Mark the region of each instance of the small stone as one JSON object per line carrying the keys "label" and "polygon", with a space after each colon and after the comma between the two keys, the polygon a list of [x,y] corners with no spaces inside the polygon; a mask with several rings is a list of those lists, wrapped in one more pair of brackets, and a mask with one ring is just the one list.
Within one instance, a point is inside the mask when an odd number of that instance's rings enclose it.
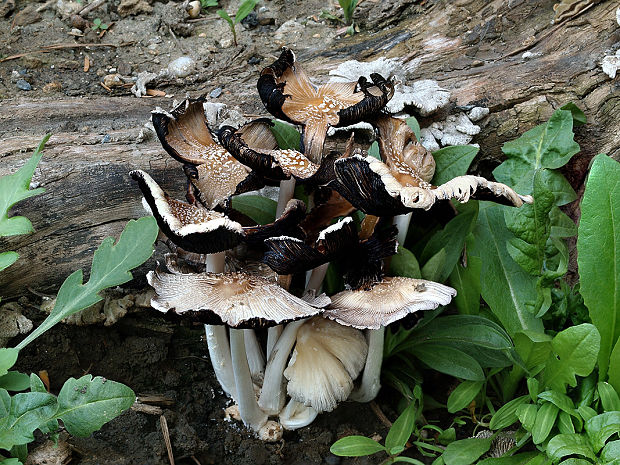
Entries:
{"label": "small stone", "polygon": [[121,74],[109,74],[103,77],[103,84],[107,87],[109,88],[118,87],[122,86],[124,83],[120,75]]}
{"label": "small stone", "polygon": [[324,458],[324,460],[325,464],[330,465],[338,465],[342,462],[341,461],[340,457],[331,454]]}
{"label": "small stone", "polygon": [[109,134],[105,134],[102,138],[101,140],[101,144],[109,143],[111,140],[111,136]]}
{"label": "small stone", "polygon": [[18,79],[16,82],[16,86],[21,90],[28,91],[32,90],[32,87],[30,83],[23,79]]}
{"label": "small stone", "polygon": [[208,95],[212,98],[218,98],[222,93],[222,89],[223,88],[219,87],[215,89]]}
{"label": "small stone", "polygon": [[274,16],[270,13],[269,13],[265,15],[260,15],[258,19],[259,24],[263,26],[272,25],[276,24],[275,23],[275,16]]}
{"label": "small stone", "polygon": [[170,62],[167,68],[169,73],[173,77],[185,77],[189,75],[193,70],[195,65],[195,61],[190,57],[186,56],[182,56]]}
{"label": "small stone", "polygon": [[260,57],[253,56],[249,58],[247,62],[248,64],[253,65],[259,64],[262,60],[262,58]]}
{"label": "small stone", "polygon": [[62,85],[59,81],[54,81],[44,85],[42,89],[44,91],[42,92],[50,93],[59,91],[62,89]]}
{"label": "small stone", "polygon": [[117,66],[118,73],[124,76],[128,76],[131,75],[132,69],[131,65],[129,63],[123,62]]}
{"label": "small stone", "polygon": [[110,73],[115,73],[117,72],[117,68],[113,68],[115,67],[111,68],[107,71]]}
{"label": "small stone", "polygon": [[256,28],[259,24],[258,16],[256,12],[251,12],[241,21],[242,25],[247,29],[252,29]]}

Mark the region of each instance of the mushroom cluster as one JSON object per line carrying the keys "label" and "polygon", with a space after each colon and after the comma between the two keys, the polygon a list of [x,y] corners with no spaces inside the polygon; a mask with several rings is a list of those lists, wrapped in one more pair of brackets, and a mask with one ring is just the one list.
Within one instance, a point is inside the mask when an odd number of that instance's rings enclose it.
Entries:
{"label": "mushroom cluster", "polygon": [[[257,90],[266,109],[275,117],[302,127],[300,150],[279,148],[270,119],[258,119],[238,128],[222,126],[215,137],[207,123],[202,100],[187,99],[168,112],[157,108],[151,118],[164,149],[181,164],[188,179],[186,201],[171,198],[145,171],[131,171],[143,194],[145,207],[154,215],[174,252],[166,256],[166,270],[158,268],[147,275],[156,294],[151,303],[155,310],[204,323],[209,351],[216,376],[223,389],[236,403],[241,420],[264,440],[279,440],[283,429],[294,429],[310,424],[320,412],[333,410],[339,402],[349,399],[365,402],[373,399],[378,392],[383,343],[383,328],[411,313],[448,304],[456,293],[452,288],[425,280],[385,276],[384,260],[397,252],[398,241],[403,243],[412,211],[431,208],[435,202],[455,199],[463,203],[472,198],[490,199],[515,206],[532,201],[506,186],[475,176],[460,176],[439,187],[429,184],[436,167],[431,153],[422,146],[407,125],[384,110],[394,91],[393,81],[375,73],[352,82],[330,83],[317,87],[308,78],[290,50],[284,49],[277,60],[261,72]],[[362,122],[370,123],[377,131],[381,161],[353,148],[353,135],[343,153],[324,152],[328,129]],[[233,209],[232,197],[268,186],[280,186],[276,220],[269,224],[254,225]],[[320,292],[329,262],[336,261],[343,274],[346,289],[329,297]],[[295,184],[304,184],[311,208],[293,197]],[[356,209],[366,214],[350,216]]]}

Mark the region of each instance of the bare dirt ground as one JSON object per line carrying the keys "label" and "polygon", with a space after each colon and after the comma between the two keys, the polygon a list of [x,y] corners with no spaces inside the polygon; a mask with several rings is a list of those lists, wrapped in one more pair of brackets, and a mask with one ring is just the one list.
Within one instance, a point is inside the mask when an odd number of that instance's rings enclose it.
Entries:
{"label": "bare dirt ground", "polygon": [[[467,105],[483,105],[491,110],[474,142],[480,143],[482,156],[473,169],[487,174],[501,160],[501,144],[548,118],[554,109],[571,100],[580,105],[590,122],[576,132],[583,151],[569,166],[566,174],[579,192],[590,158],[600,152],[620,157],[620,83],[601,72],[600,59],[620,47],[620,31],[614,17],[617,1],[577,1],[584,7],[555,22],[554,1],[404,0],[364,0],[354,14],[361,33],[346,38],[339,25],[320,18],[323,8],[340,15],[336,1],[262,0],[252,15],[238,29],[238,46],[234,46],[227,24],[211,8],[195,21],[189,21],[180,1],[108,0],[87,14],[78,15],[87,2],[0,0],[0,175],[18,169],[46,131],[53,134],[34,180],[48,192],[21,205],[14,213],[28,215],[37,230],[31,235],[0,242],[0,250],[18,250],[22,259],[0,277],[0,294],[6,299],[21,297],[26,314],[37,322],[43,317],[31,304],[39,302],[26,288],[52,293],[72,270],[89,267],[92,252],[103,237],[118,234],[128,219],[142,216],[138,190],[127,178],[129,169],[146,169],[171,192],[181,193],[183,174],[145,126],[154,107],[171,108],[174,99],[207,95],[207,101],[228,105],[224,117],[235,123],[265,113],[255,88],[260,69],[274,60],[283,44],[293,49],[311,74],[325,80],[328,71],[347,59],[368,60],[389,56],[416,63],[416,79],[433,78],[451,92],[451,104],[438,118]],[[133,310],[115,326],[58,326],[21,354],[19,369],[26,371],[48,370],[54,390],[67,378],[88,372],[126,383],[140,395],[155,395],[166,400],[160,406],[168,422],[176,464],[243,464],[380,463],[381,457],[342,460],[329,454],[329,445],[343,434],[385,435],[387,430],[368,405],[344,404],[333,413],[321,415],[312,426],[285,434],[283,442],[270,445],[257,441],[246,431],[224,420],[223,409],[228,403],[214,379],[200,327],[162,322],[144,310]],[[87,439],[70,439],[75,464],[168,464],[159,415],[130,411]],[[192,58],[194,65],[186,78],[159,74],[181,55]],[[146,71],[161,75],[146,85],[153,95],[137,98],[130,91],[134,79]],[[384,389],[377,403],[391,420],[395,420],[396,393]],[[96,18],[109,27],[105,33],[91,29]],[[220,6],[234,12],[239,2],[220,0]],[[420,118],[423,128],[434,119]],[[579,216],[575,203],[569,213]],[[152,259],[143,269],[155,266]]]}

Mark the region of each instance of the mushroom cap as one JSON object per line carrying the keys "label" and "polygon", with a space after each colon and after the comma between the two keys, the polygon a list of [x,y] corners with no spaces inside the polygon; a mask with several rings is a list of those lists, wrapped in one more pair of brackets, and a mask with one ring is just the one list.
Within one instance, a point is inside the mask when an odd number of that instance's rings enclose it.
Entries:
{"label": "mushroom cap", "polygon": [[273,64],[263,69],[257,85],[261,98],[268,112],[281,119],[304,126],[303,136],[304,152],[313,163],[319,163],[328,127],[333,126],[347,126],[358,122],[380,111],[393,95],[394,88],[392,83],[376,73],[371,75],[372,83],[362,76],[357,82],[333,82],[317,87],[313,85],[297,61],[291,49],[283,48],[281,55]]}
{"label": "mushroom cap", "polygon": [[368,350],[368,344],[361,331],[343,326],[321,317],[314,317],[303,324],[298,330],[296,345],[288,366],[284,371],[284,375],[288,380],[287,390],[292,399],[314,409],[318,412],[332,411],[338,403],[347,399],[353,388],[353,381],[359,374],[364,366]]}
{"label": "mushroom cap", "polygon": [[158,270],[147,273],[148,283],[155,289],[157,296],[151,300],[152,307],[162,312],[169,312],[210,324],[224,324],[237,328],[267,327],[315,315],[323,311],[322,310],[291,294],[276,284],[264,278],[241,272],[215,274],[217,273],[188,274],[168,273]]}
{"label": "mushroom cap", "polygon": [[387,277],[375,284],[369,289],[345,290],[331,297],[332,302],[324,314],[325,317],[332,319],[343,325],[361,329],[377,329],[382,326],[386,326],[403,318],[410,313],[422,310],[431,310],[436,308],[440,305],[447,305],[456,294],[455,290],[445,285],[425,280],[401,277]]}
{"label": "mushroom cap", "polygon": [[162,146],[174,158],[182,163],[197,166],[189,180],[200,192],[199,198],[204,205],[210,209],[223,202],[233,194],[248,191],[238,188],[247,179],[250,173],[250,169],[243,165],[228,153],[225,148],[218,144],[214,139],[208,126],[204,112],[202,99],[186,99],[170,112],[157,109],[152,114],[152,122]]}
{"label": "mushroom cap", "polygon": [[137,181],[146,201],[160,228],[171,241],[187,251],[199,253],[215,253],[229,249],[241,242],[245,234],[241,225],[231,220],[221,213],[210,210],[170,198],[148,174],[140,170],[130,172],[131,177]]}
{"label": "mushroom cap", "polygon": [[329,185],[335,189],[357,208],[368,214],[379,216],[393,216],[403,214],[418,208],[429,210],[437,201],[455,199],[463,203],[472,199],[487,200],[506,205],[519,207],[524,203],[532,203],[533,199],[530,195],[520,195],[508,186],[500,183],[489,181],[483,177],[469,175],[457,177],[440,186],[434,186],[425,182],[419,182],[419,186],[403,185],[396,179],[388,165],[370,156],[355,155],[348,158],[337,160],[335,164],[336,180]]}

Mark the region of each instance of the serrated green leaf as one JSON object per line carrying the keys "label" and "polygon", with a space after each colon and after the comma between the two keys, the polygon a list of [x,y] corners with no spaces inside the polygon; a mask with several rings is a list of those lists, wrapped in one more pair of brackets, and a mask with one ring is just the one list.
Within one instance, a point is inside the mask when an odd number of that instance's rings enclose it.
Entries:
{"label": "serrated green leaf", "polygon": [[518,419],[521,423],[524,429],[531,432],[534,426],[538,410],[538,406],[533,404],[523,404],[518,406],[516,410],[516,414]]}
{"label": "serrated green leaf", "polygon": [[0,348],[0,376],[7,374],[9,369],[14,365],[17,360],[19,352],[16,348]]}
{"label": "serrated green leaf", "polygon": [[524,271],[510,256],[506,247],[506,242],[513,236],[506,228],[502,207],[481,202],[478,220],[473,232],[476,239],[469,251],[473,255],[478,256],[483,264],[481,275],[481,289],[482,297],[502,324],[510,336],[520,331],[526,330],[543,331],[542,321],[530,312],[526,303],[535,301],[537,296],[536,287],[536,278]]}
{"label": "serrated green leaf", "polygon": [[505,404],[499,409],[495,413],[490,420],[489,429],[494,430],[502,429],[512,425],[518,420],[517,411],[519,406],[528,402],[530,397],[526,395],[511,400]]}
{"label": "serrated green leaf", "polygon": [[0,449],[5,449],[9,450],[16,445],[26,444],[34,440],[33,432],[42,425],[52,418],[57,408],[57,404],[55,396],[47,393],[31,392],[15,394],[12,398],[5,389],[0,389]]}
{"label": "serrated green leaf", "polygon": [[6,251],[8,252],[4,252],[0,253],[0,271],[1,271],[7,268],[13,264],[19,258],[19,254],[13,251]]}
{"label": "serrated green leaf", "polygon": [[614,388],[616,392],[620,392],[620,340],[618,340],[615,345],[611,353],[608,374],[609,382]]}
{"label": "serrated green leaf", "polygon": [[481,390],[484,383],[480,381],[464,381],[459,384],[449,396],[447,402],[448,413],[454,413],[469,406],[471,403]]}
{"label": "serrated green leaf", "polygon": [[620,253],[620,163],[604,155],[596,155],[588,177],[584,196],[581,205],[581,215],[577,245],[580,279],[580,291],[589,310],[592,321],[599,331],[601,340],[598,357],[600,381],[606,379],[612,349],[620,338]]}
{"label": "serrated green leaf", "polygon": [[574,388],[577,383],[575,376],[588,376],[593,370],[600,345],[600,337],[596,328],[590,324],[582,324],[577,326],[569,327],[555,336],[551,344],[553,354],[547,359],[543,384],[559,392],[565,392],[567,384]]}
{"label": "serrated green leaf", "polygon": [[411,402],[393,424],[388,433],[385,440],[385,447],[393,455],[392,449],[396,447],[404,447],[406,443],[409,439],[413,431],[416,415],[416,402]]}
{"label": "serrated green leaf", "polygon": [[[32,373],[29,379],[29,383],[31,392],[36,392],[47,393],[47,389],[42,381],[36,374]],[[54,419],[51,419],[38,427],[43,434],[54,433],[59,430],[58,420]]]}
{"label": "serrated green leaf", "polygon": [[484,373],[478,362],[472,357],[462,351],[447,345],[432,343],[425,343],[416,346],[410,349],[411,353],[430,367],[443,373],[467,380],[480,381],[484,380]]}
{"label": "serrated green leaf", "polygon": [[396,254],[391,257],[390,268],[390,274],[394,276],[401,276],[418,279],[422,277],[418,262],[414,254],[407,249],[399,245],[397,254]]}
{"label": "serrated green leaf", "polygon": [[559,434],[550,439],[547,445],[547,454],[552,460],[557,461],[566,456],[571,455],[580,455],[594,460],[595,456],[588,443],[587,438],[582,435],[576,434]]}
{"label": "serrated green leaf", "polygon": [[513,186],[518,192],[529,195],[532,191],[532,181],[534,172],[542,168],[555,169],[562,167],[579,151],[579,146],[573,139],[573,118],[570,111],[560,109],[555,111],[547,123],[539,125],[523,134],[520,138],[505,143],[501,149],[509,159],[492,171],[497,181]]}
{"label": "serrated green leaf", "polygon": [[522,331],[517,333],[512,337],[515,345],[515,349],[523,361],[528,370],[532,370],[541,365],[549,358],[552,348],[551,344],[552,340],[551,336],[534,331]]}
{"label": "serrated green leaf", "polygon": [[9,218],[8,213],[12,206],[21,201],[44,192],[44,188],[29,189],[31,180],[35,170],[42,156],[41,152],[50,136],[48,133],[44,138],[31,158],[18,170],[13,174],[0,177],[0,237],[31,233],[33,230],[31,222],[26,218],[22,216],[16,216]]}
{"label": "serrated green leaf", "polygon": [[385,447],[377,442],[364,436],[349,436],[338,440],[330,448],[330,452],[335,455],[340,456],[346,456],[353,457],[371,455],[381,451],[385,451]]}
{"label": "serrated green leaf", "polygon": [[84,285],[82,270],[78,270],[70,275],[63,283],[58,293],[55,306],[49,316],[16,347],[20,350],[37,337],[65,318],[102,300],[99,294],[104,289],[121,285],[131,280],[132,276],[130,271],[145,262],[153,254],[153,246],[158,234],[158,227],[154,217],[144,217],[137,220],[132,220],[128,222],[119,239],[115,245],[113,237],[107,237],[95,252],[88,282]]}
{"label": "serrated green leaf", "polygon": [[597,388],[602,405],[605,411],[620,411],[620,399],[615,389],[609,383],[603,382],[598,382]]}
{"label": "serrated green leaf", "polygon": [[272,121],[273,125],[270,129],[276,139],[279,148],[283,150],[290,149],[299,151],[301,143],[301,135],[293,125],[273,119]]}
{"label": "serrated green leaf", "polygon": [[252,12],[259,0],[243,0],[240,5],[235,16],[235,24],[239,23],[248,16],[248,14]]}
{"label": "serrated green leaf", "polygon": [[468,145],[463,146],[447,146],[432,153],[436,163],[436,168],[432,183],[436,185],[440,185],[445,183],[456,177],[461,176],[466,174],[472,161],[479,151],[479,147]]}
{"label": "serrated green leaf", "polygon": [[30,384],[30,380],[29,376],[23,373],[16,371],[11,371],[0,377],[0,388],[5,389],[8,391],[22,391],[28,389]]}
{"label": "serrated green leaf", "polygon": [[275,219],[277,204],[274,200],[258,195],[244,195],[240,196],[236,196],[232,198],[232,208],[247,216],[259,224],[265,224],[272,223]]}
{"label": "serrated green leaf", "polygon": [[464,440],[455,441],[448,445],[442,457],[447,465],[470,465],[474,463],[486,452],[490,449],[492,438],[469,438]]}
{"label": "serrated green leaf", "polygon": [[482,267],[482,263],[479,257],[475,256],[468,256],[466,268],[458,262],[448,280],[449,285],[457,291],[457,295],[453,298],[453,302],[457,308],[460,314],[475,315],[479,314],[481,290],[480,276]]}
{"label": "serrated green leaf", "polygon": [[551,430],[555,424],[559,410],[555,405],[549,402],[544,402],[538,410],[532,431],[532,441],[536,444],[540,444],[546,440]]}
{"label": "serrated green leaf", "polygon": [[588,419],[585,424],[585,429],[595,453],[596,452],[603,448],[608,438],[615,434],[620,432],[620,411],[613,411],[609,412],[606,412]]}
{"label": "serrated green leaf", "polygon": [[578,107],[572,102],[570,102],[559,108],[562,110],[566,110],[571,112],[573,119],[574,125],[577,126],[581,125],[586,124],[587,121],[585,113]]}
{"label": "serrated green leaf", "polygon": [[78,379],[71,378],[65,382],[58,396],[58,409],[56,417],[61,419],[68,432],[74,436],[85,437],[100,429],[106,423],[113,419],[132,406],[136,399],[135,393],[128,387],[120,383],[107,380],[101,377],[92,378],[92,375],[86,375]]}

